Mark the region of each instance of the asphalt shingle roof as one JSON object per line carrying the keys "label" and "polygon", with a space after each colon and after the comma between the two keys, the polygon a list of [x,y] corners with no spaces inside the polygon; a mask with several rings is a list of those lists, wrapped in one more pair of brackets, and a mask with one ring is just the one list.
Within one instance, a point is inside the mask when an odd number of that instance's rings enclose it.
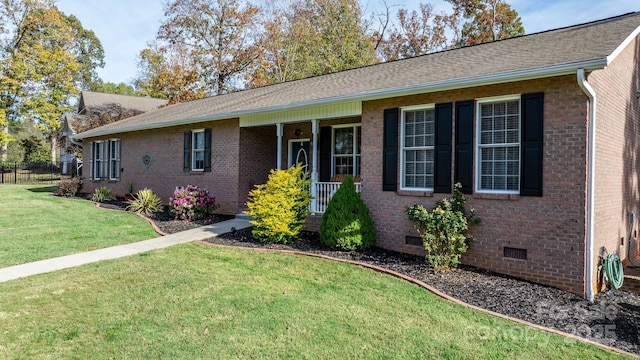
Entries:
{"label": "asphalt shingle roof", "polygon": [[385,63],[294,81],[172,105],[82,133],[82,138],[168,126],[184,123],[226,118],[265,111],[341,101],[345,99],[368,99],[392,96],[393,91],[413,88],[432,91],[442,90],[447,86],[472,86],[478,84],[479,79],[487,79],[513,73],[513,81],[535,70],[538,77],[560,75],[559,71],[572,72],[581,67],[591,70],[605,67],[607,59],[630,36],[638,31],[640,24],[640,11],[589,23],[478,45],[449,50],[412,58]]}

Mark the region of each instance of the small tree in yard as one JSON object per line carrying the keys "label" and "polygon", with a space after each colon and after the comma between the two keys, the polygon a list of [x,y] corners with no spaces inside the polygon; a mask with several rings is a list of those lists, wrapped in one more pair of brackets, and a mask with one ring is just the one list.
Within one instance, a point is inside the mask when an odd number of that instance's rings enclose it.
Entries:
{"label": "small tree in yard", "polygon": [[447,270],[451,267],[458,267],[460,256],[468,250],[472,237],[467,233],[470,224],[476,224],[480,222],[472,208],[467,218],[464,206],[466,199],[460,190],[461,184],[457,183],[454,187],[453,198],[440,200],[432,210],[428,210],[418,203],[406,208],[406,212],[421,236],[427,255],[428,262],[437,270]]}
{"label": "small tree in yard", "polygon": [[250,221],[254,226],[252,233],[255,238],[263,242],[272,243],[288,243],[297,237],[302,229],[309,213],[310,194],[309,189],[311,183],[304,165],[297,165],[285,170],[271,170],[267,183],[255,187],[249,194],[250,200],[246,203],[249,209],[246,213],[256,220]]}
{"label": "small tree in yard", "polygon": [[338,189],[330,201],[322,218],[320,241],[325,245],[333,249],[337,249],[350,251],[367,249],[374,245],[376,240],[375,236],[374,225],[369,213],[369,209],[356,191],[352,176],[347,176]]}

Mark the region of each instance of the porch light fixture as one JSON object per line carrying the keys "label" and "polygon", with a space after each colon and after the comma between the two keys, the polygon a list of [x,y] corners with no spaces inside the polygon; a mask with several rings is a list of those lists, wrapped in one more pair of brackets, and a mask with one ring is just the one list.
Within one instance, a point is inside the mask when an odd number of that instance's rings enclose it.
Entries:
{"label": "porch light fixture", "polygon": [[296,136],[300,136],[302,134],[302,130],[298,128],[294,130],[293,133]]}

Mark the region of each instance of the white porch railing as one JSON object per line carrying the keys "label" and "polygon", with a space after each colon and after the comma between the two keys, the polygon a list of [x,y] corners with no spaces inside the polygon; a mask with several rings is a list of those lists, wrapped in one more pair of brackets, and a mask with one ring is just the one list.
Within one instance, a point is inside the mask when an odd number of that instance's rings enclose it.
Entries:
{"label": "white porch railing", "polygon": [[[316,182],[312,184],[312,196],[316,197],[312,200],[310,208],[311,212],[316,213],[324,213],[330,200],[333,196],[342,183],[339,182]],[[360,194],[361,184],[360,182],[355,183],[356,192]]]}

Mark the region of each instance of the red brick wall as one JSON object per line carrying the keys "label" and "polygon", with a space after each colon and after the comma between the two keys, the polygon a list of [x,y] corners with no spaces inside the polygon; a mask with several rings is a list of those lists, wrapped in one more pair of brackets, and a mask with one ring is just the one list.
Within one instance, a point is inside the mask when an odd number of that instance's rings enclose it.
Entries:
{"label": "red brick wall", "polygon": [[[617,252],[623,260],[627,258],[629,246],[632,260],[637,256],[637,239],[633,236],[639,225],[637,217],[640,213],[640,101],[635,93],[640,90],[640,38],[636,38],[605,70],[595,71],[587,76],[587,80],[592,86],[596,94],[596,177],[595,204],[594,261],[598,261],[603,246],[609,252]],[[635,213],[637,219],[632,224],[630,220],[630,213]]]}
{"label": "red brick wall", "polygon": [[240,150],[240,159],[238,189],[238,203],[241,209],[245,209],[249,191],[256,185],[266,183],[270,170],[276,168],[277,152],[277,135],[275,126],[265,126],[261,127],[240,128],[240,139],[242,146]]}
{"label": "red brick wall", "polygon": [[[422,247],[405,244],[405,236],[418,236],[403,208],[417,202],[431,208],[444,194],[421,194],[413,192],[382,192],[382,135],[384,109],[405,106],[461,101],[486,97],[539,92],[545,92],[544,129],[543,197],[530,197],[478,194],[468,195],[467,208],[475,208],[483,223],[471,229],[475,239],[470,250],[463,258],[464,263],[583,294],[585,233],[586,123],[587,100],[577,84],[575,76],[561,77],[490,86],[366,102],[363,106],[363,137],[370,140],[363,143],[363,197],[370,208],[376,225],[378,246],[394,250],[423,255]],[[502,257],[504,246],[527,249],[528,260],[516,260]]]}
{"label": "red brick wall", "polygon": [[[129,181],[135,182],[138,190],[148,186],[167,202],[177,186],[196,185],[206,188],[217,197],[217,203],[221,205],[219,213],[236,214],[239,208],[238,198],[239,148],[239,133],[238,120],[225,120],[191,125],[133,132],[121,134],[121,166],[123,170],[120,182],[88,181],[89,161],[85,161],[85,183],[83,192],[92,192],[96,187],[107,186],[120,195],[125,192]],[[183,173],[183,132],[203,128],[212,128],[212,172]],[[90,159],[88,142],[112,137],[84,139],[83,159]],[[147,170],[142,163],[142,157],[148,152],[154,160]]]}

